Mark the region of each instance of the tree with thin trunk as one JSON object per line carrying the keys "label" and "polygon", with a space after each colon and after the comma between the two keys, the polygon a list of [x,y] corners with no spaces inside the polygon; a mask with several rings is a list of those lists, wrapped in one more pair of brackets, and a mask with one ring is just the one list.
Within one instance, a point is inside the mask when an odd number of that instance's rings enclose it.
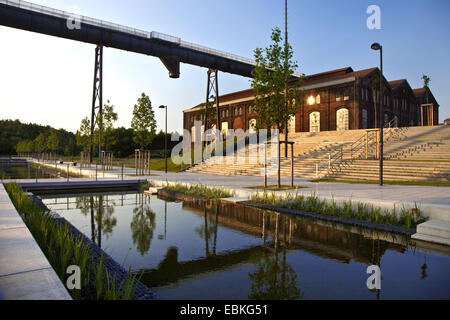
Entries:
{"label": "tree with thin trunk", "polygon": [[90,141],[91,129],[91,125],[90,121],[88,117],[84,117],[86,118],[82,119],[81,124],[79,130],[77,130],[76,135],[76,141],[77,145],[82,147],[84,154],[88,154],[90,150]]}
{"label": "tree with thin trunk", "polygon": [[370,83],[369,85],[371,89],[372,93],[374,108],[374,128],[378,128],[377,123],[378,123],[378,119],[377,114],[378,114],[377,109],[378,105],[377,98],[377,90],[379,87],[380,82],[380,78],[379,74],[374,74],[370,79]]}
{"label": "tree with thin trunk", "polygon": [[[428,89],[429,91],[429,84],[431,80],[431,78],[424,74],[423,73],[422,79],[424,83],[424,87],[426,95],[426,104],[429,104]],[[423,119],[420,120],[423,121]],[[434,113],[434,110],[433,111]],[[434,123],[433,124],[434,126]]]}
{"label": "tree with thin trunk", "polygon": [[133,115],[131,126],[133,130],[133,139],[137,145],[138,145],[143,149],[150,144],[156,134],[156,122],[150,99],[144,92],[138,100],[138,103],[134,106]]}
{"label": "tree with thin trunk", "polygon": [[59,138],[57,133],[56,130],[51,130],[51,132],[47,140],[47,149],[53,152],[57,152],[59,147]]}
{"label": "tree with thin trunk", "polygon": [[47,139],[44,133],[41,132],[36,138],[34,141],[35,147],[36,152],[40,153],[46,151],[47,149],[47,143],[46,141]]}
{"label": "tree with thin trunk", "polygon": [[[263,49],[259,48],[255,49],[254,56],[256,63],[253,73],[253,79],[251,85],[255,92],[255,101],[254,99],[255,111],[259,117],[260,121],[256,126],[256,130],[276,128],[279,132],[283,132],[290,118],[296,113],[301,97],[301,92],[299,88],[303,82],[303,77],[292,83],[287,90],[286,83],[292,82],[294,71],[298,66],[296,62],[292,60],[293,56],[293,52],[292,48],[288,43],[284,42],[279,28],[273,28],[271,37],[272,43],[269,47]],[[278,143],[278,187],[281,187],[280,166],[280,146]]]}
{"label": "tree with thin trunk", "polygon": [[114,124],[118,119],[118,114],[114,110],[114,105],[110,104],[109,99],[106,104],[104,104],[102,111],[99,115],[98,122],[98,128],[95,133],[95,142],[100,145],[104,146],[105,150],[109,150],[113,128],[114,128]]}

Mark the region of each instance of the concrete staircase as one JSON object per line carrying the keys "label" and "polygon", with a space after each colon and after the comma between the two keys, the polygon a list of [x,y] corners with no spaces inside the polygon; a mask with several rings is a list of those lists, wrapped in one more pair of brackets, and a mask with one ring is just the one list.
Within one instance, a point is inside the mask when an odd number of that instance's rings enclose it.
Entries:
{"label": "concrete staircase", "polygon": [[[407,161],[383,161],[383,176],[385,180],[396,181],[413,181],[418,182],[423,181],[446,182],[450,182],[450,162],[429,162]],[[327,178],[342,180],[378,181],[379,177],[379,160],[355,160],[349,161],[345,165],[334,169],[327,174]]]}
{"label": "concrete staircase", "polygon": [[432,127],[411,127],[402,132],[402,136],[397,141],[386,144],[384,152],[386,159],[406,160],[439,160],[450,161],[450,126],[436,126]]}
{"label": "concrete staircase", "polygon": [[[333,156],[333,161],[339,160],[339,162],[344,161],[342,155],[354,141],[365,135],[365,130],[350,130],[352,131],[332,132],[310,133],[298,133],[289,135],[289,140],[295,142],[294,147],[294,176],[300,178],[313,179],[327,174],[330,157]],[[264,172],[264,146],[251,145],[246,147],[244,153],[220,157],[212,157],[206,160],[202,163],[188,169],[187,172],[195,172],[208,174],[261,176]],[[284,158],[284,146],[281,147],[281,176],[286,177],[291,177],[291,168],[290,149],[288,153],[289,158]],[[269,171],[268,175],[276,175],[276,171]],[[268,150],[268,159],[269,158],[273,150]],[[319,165],[320,171],[318,175],[316,172]],[[284,136],[281,135],[280,140],[284,140]]]}
{"label": "concrete staircase", "polygon": [[[347,180],[377,180],[379,176],[379,162],[376,158],[377,143],[377,131],[351,130],[338,132],[334,131],[315,133],[298,133],[290,135],[289,140],[294,142],[294,177],[307,179],[324,178]],[[450,127],[433,127],[390,128],[384,130],[385,158],[384,166],[384,179],[394,181],[433,181],[446,182],[450,181]],[[221,157],[215,156],[187,170],[189,172],[195,172],[209,174],[227,175],[262,176],[264,171],[264,146],[250,145],[239,153]],[[291,158],[284,158],[284,146],[282,146],[281,173],[282,177],[291,177]],[[276,175],[276,171],[269,171],[268,175]],[[272,150],[268,150],[269,160]],[[416,161],[418,160],[434,160],[432,161]],[[280,140],[285,139],[282,135]]]}
{"label": "concrete staircase", "polygon": [[[450,127],[444,126],[436,126],[434,127],[419,127],[401,128],[398,132],[385,142],[384,154],[386,161],[384,161],[384,179],[395,181],[425,181],[446,182],[450,182]],[[379,177],[379,160],[369,160],[351,159],[351,161],[347,161],[345,166],[334,167],[330,169],[327,178],[346,180],[377,180]]]}
{"label": "concrete staircase", "polygon": [[436,243],[439,244],[443,244],[449,246],[450,244],[450,222],[446,221],[435,220],[431,220],[417,226],[417,233],[412,236],[412,240],[418,240]]}

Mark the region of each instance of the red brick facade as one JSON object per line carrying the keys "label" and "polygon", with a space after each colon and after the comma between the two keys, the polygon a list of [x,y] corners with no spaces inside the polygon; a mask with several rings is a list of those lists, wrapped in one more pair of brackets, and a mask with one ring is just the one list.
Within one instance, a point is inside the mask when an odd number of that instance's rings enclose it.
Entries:
{"label": "red brick facade", "polygon": [[[305,99],[301,102],[295,117],[295,128],[293,120],[290,125],[290,131],[301,132],[363,129],[379,127],[379,68],[373,68],[355,72],[349,67],[307,77],[301,88],[304,92]],[[427,95],[425,89],[417,89],[413,91],[406,80],[401,80],[389,82],[383,77],[383,91],[384,121],[385,125],[412,126],[421,125],[421,106],[427,98],[434,112],[434,123],[438,124],[438,117],[439,107],[430,90]],[[220,96],[221,128],[250,130],[250,120],[258,121],[258,117],[252,107],[254,103],[254,91],[251,89]],[[195,121],[204,121],[204,117],[201,112],[205,103],[184,111],[184,129],[191,131]],[[375,95],[377,100],[375,111],[374,103]],[[428,125],[428,122],[424,121],[424,125]]]}

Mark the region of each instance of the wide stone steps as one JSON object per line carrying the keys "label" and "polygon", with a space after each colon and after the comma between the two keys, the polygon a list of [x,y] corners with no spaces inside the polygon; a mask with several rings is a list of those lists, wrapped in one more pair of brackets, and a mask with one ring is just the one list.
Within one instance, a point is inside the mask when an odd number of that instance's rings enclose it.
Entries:
{"label": "wide stone steps", "polygon": [[450,245],[450,221],[431,220],[417,226],[417,233],[412,236],[412,239],[416,240],[420,240],[424,241],[437,243],[439,244]]}

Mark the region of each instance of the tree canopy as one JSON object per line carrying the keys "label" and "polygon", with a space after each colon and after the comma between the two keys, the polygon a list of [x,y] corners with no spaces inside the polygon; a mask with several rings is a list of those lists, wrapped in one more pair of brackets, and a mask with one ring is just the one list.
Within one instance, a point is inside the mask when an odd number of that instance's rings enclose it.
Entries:
{"label": "tree canopy", "polygon": [[152,141],[155,135],[156,131],[156,121],[150,98],[143,92],[140,98],[139,97],[136,105],[134,105],[133,116],[131,126],[133,130],[133,139],[136,144],[141,148],[146,148]]}

